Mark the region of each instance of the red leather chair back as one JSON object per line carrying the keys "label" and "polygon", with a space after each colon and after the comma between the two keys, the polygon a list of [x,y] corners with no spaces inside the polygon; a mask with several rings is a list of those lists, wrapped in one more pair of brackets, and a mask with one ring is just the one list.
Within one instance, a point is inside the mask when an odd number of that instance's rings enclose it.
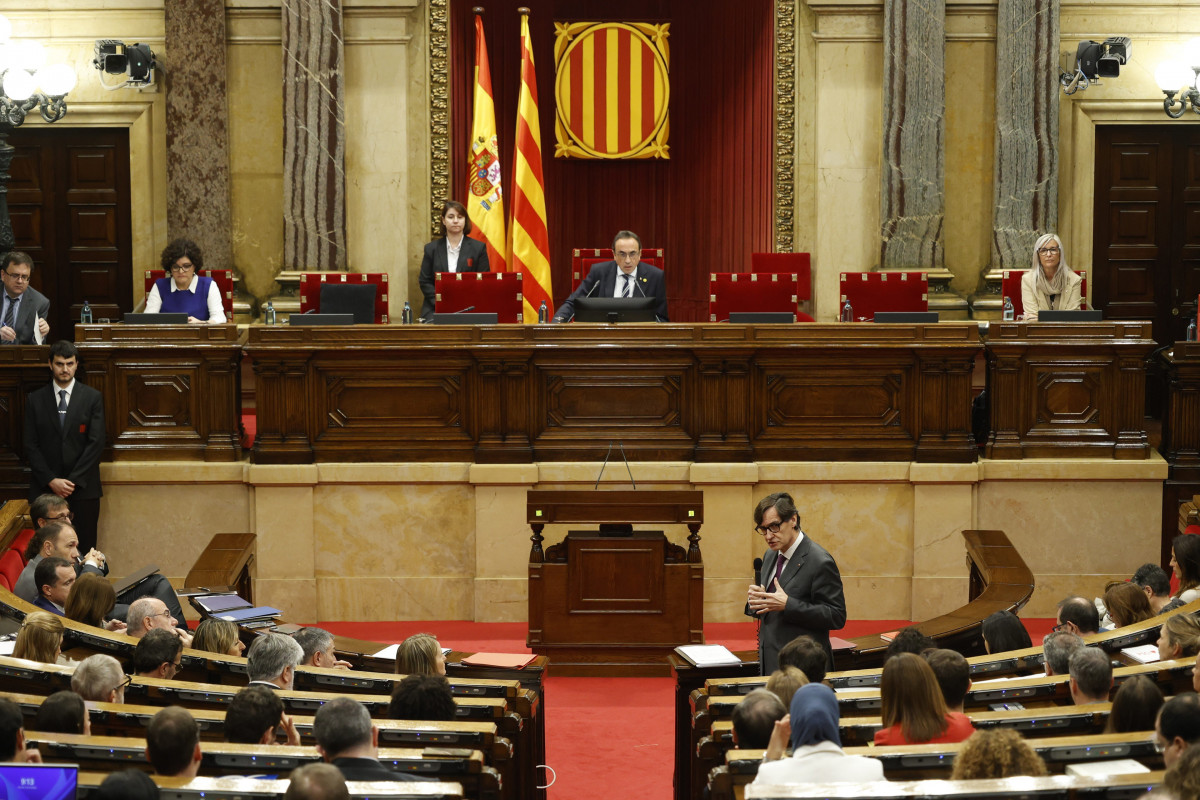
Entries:
{"label": "red leather chair back", "polygon": [[376,287],[373,323],[378,324],[387,324],[389,319],[388,310],[388,275],[384,273],[302,273],[300,281],[300,313],[312,312],[320,314],[320,290],[323,283],[374,284]]}
{"label": "red leather chair back", "polygon": [[910,272],[884,272],[840,273],[840,284],[839,319],[841,306],[849,299],[856,321],[872,321],[876,311],[923,312],[928,310],[928,281],[926,273],[918,271]]}
{"label": "red leather chair back", "polygon": [[[435,276],[435,313],[452,313],[473,306],[472,313],[496,313],[498,322],[505,323],[523,323],[522,272],[469,272],[461,273],[439,272]],[[553,315],[553,308],[548,312]]]}
{"label": "red leather chair back", "polygon": [[783,312],[796,314],[798,321],[813,321],[807,314],[801,315],[797,308],[799,277],[796,273],[712,273],[710,277],[710,322],[726,321],[732,312]]}
{"label": "red leather chair back", "polygon": [[811,258],[809,253],[751,253],[751,271],[755,273],[796,273],[798,277],[798,290],[797,295],[799,301],[806,301],[811,299]]}
{"label": "red leather chair back", "polygon": [[[572,257],[571,289],[572,293],[587,275],[593,265],[597,263],[614,260],[612,248],[600,248],[598,249],[574,249]],[[652,265],[660,269],[665,269],[664,262],[664,250],[660,248],[643,248],[641,252],[641,261]]]}
{"label": "red leather chair back", "polygon": [[0,556],[0,585],[4,585],[11,592],[25,566],[23,559],[16,551],[10,549]]}

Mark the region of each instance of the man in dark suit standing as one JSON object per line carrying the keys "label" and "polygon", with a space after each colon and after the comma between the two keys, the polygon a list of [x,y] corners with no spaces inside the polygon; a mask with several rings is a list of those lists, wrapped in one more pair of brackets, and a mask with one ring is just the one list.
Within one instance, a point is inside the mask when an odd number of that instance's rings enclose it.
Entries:
{"label": "man in dark suit standing", "polygon": [[844,627],[847,618],[842,582],[837,565],[829,553],[800,530],[798,513],[791,495],[776,492],[760,501],[754,512],[755,531],[764,537],[769,548],[764,557],[759,582],[749,587],[745,613],[761,620],[759,635],[759,655],[762,674],[769,675],[777,669],[779,649],[796,637],[805,634],[817,641],[826,650],[828,667],[832,668],[832,654],[828,632]]}
{"label": "man in dark suit standing", "polygon": [[640,236],[630,231],[624,230],[617,233],[613,243],[614,261],[602,262],[593,265],[585,279],[555,313],[553,322],[566,322],[574,317],[576,300],[581,297],[657,297],[656,318],[661,322],[669,321],[664,275],[663,271],[649,264],[640,261],[641,249]]}
{"label": "man in dark suit standing", "polygon": [[97,526],[102,492],[99,467],[106,437],[103,402],[100,392],[75,380],[79,354],[73,343],[64,340],[54,343],[50,352],[51,383],[27,396],[24,420],[24,451],[31,470],[29,498],[31,502],[41,494],[49,492],[69,500],[71,509],[75,516],[74,525],[82,552],[88,552],[97,546]]}
{"label": "man in dark suit standing", "polygon": [[33,262],[29,255],[20,251],[11,251],[5,257],[0,277],[4,287],[4,293],[0,301],[0,344],[40,344],[49,333],[50,328],[46,318],[49,312],[50,302],[45,296],[30,286]]}
{"label": "man in dark suit standing", "polygon": [[[468,236],[473,229],[464,206],[456,201],[446,200],[443,205],[442,214],[442,230],[443,236],[425,245],[418,281],[424,298],[420,318],[425,321],[431,321],[435,311],[435,277],[437,272],[490,272],[486,243]],[[458,311],[463,309],[443,309],[443,313]]]}

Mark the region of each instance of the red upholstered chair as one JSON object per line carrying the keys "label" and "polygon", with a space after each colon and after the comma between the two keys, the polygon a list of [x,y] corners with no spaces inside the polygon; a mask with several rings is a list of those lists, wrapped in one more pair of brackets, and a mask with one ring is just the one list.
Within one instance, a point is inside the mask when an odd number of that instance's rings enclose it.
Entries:
{"label": "red upholstered chair", "polygon": [[0,556],[0,584],[4,584],[6,588],[11,592],[25,566],[25,564],[20,554],[15,551],[10,549]]}
{"label": "red upholstered chair", "polygon": [[903,312],[923,312],[928,310],[928,280],[925,272],[880,272],[840,273],[839,319],[841,306],[849,299],[856,320],[872,321],[876,311]]}
{"label": "red upholstered chair", "polygon": [[[223,309],[228,320],[232,322],[233,310],[233,301],[234,279],[233,270],[199,270],[198,275],[212,278],[217,285],[221,296]],[[167,273],[163,270],[145,270],[145,291],[147,296],[156,280],[166,277]]]}
{"label": "red upholstered chair", "polygon": [[[593,265],[597,263],[614,260],[612,248],[601,248],[599,249],[574,249],[572,257],[572,269],[571,292],[575,290],[587,275]],[[660,248],[643,248],[641,252],[641,260],[660,269],[664,269],[664,250]]]}
{"label": "red upholstered chair", "polygon": [[797,309],[797,297],[799,277],[796,273],[712,273],[710,277],[710,321],[715,322],[727,321],[732,312],[783,312],[797,314],[797,321],[813,321],[810,316],[800,314]]}
{"label": "red upholstered chair", "polygon": [[[1024,313],[1021,286],[1022,278],[1028,270],[1004,270],[1002,277],[1002,297],[1006,296],[1010,298],[1014,307],[1014,315],[1017,319]],[[1087,271],[1077,271],[1075,272],[1081,276],[1081,309],[1085,310],[1089,308],[1087,301]]]}
{"label": "red upholstered chair", "polygon": [[24,559],[24,552],[34,534],[34,530],[31,527],[20,531],[14,539],[9,549],[17,552]]}
{"label": "red upholstered chair", "polygon": [[366,284],[374,284],[376,288],[373,323],[378,324],[388,324],[388,275],[384,273],[302,273],[300,280],[300,313],[312,312],[320,314],[320,303],[321,285],[327,283]]}
{"label": "red upholstered chair", "polygon": [[452,313],[474,306],[471,313],[496,313],[498,323],[523,323],[522,272],[469,272],[461,273],[439,272],[435,276],[435,313]]}
{"label": "red upholstered chair", "polygon": [[[800,306],[807,308],[811,297],[811,257],[809,253],[751,253],[751,271],[757,273],[796,273],[798,277],[797,297]],[[798,310],[797,321],[816,321],[809,314]]]}

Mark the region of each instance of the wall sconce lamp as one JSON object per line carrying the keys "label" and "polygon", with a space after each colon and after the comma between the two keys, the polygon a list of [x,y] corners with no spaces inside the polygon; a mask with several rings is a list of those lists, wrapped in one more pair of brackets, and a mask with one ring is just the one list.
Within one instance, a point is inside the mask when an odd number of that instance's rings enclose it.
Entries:
{"label": "wall sconce lamp", "polygon": [[1181,59],[1164,61],[1155,70],[1155,79],[1165,96],[1163,103],[1165,114],[1174,119],[1180,119],[1189,108],[1200,115],[1200,48],[1200,37],[1195,37],[1185,44]]}

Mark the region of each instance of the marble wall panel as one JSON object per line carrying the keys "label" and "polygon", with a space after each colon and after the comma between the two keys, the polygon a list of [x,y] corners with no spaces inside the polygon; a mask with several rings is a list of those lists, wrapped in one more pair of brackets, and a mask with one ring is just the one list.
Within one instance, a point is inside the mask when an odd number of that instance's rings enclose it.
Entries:
{"label": "marble wall panel", "polygon": [[423,577],[319,577],[317,581],[317,612],[321,620],[471,620],[475,610],[473,581],[460,578],[449,579],[443,576]]}
{"label": "marble wall panel", "polygon": [[526,574],[520,577],[493,579],[477,578],[474,583],[474,620],[482,622],[516,622],[525,623],[528,618],[528,580]]}

